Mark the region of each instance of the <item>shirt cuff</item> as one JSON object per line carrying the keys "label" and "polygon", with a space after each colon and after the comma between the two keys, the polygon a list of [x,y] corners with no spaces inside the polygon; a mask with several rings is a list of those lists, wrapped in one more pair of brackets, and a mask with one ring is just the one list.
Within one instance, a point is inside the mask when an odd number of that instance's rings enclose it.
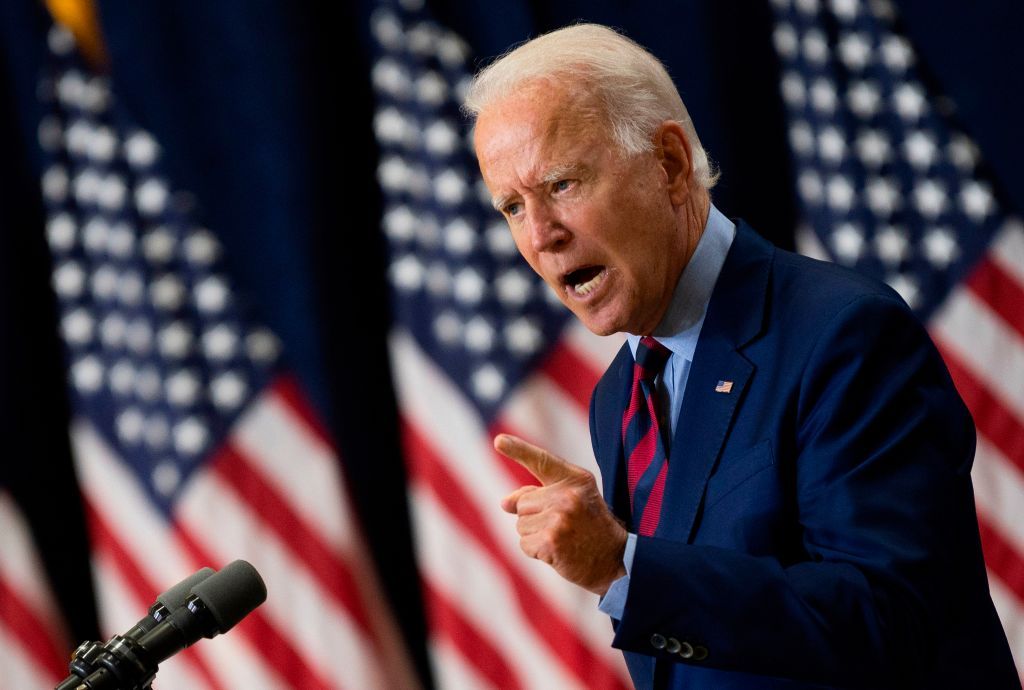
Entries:
{"label": "shirt cuff", "polygon": [[626,602],[636,545],[637,535],[629,532],[623,556],[623,563],[627,574],[613,582],[599,603],[598,609],[617,620],[622,619]]}

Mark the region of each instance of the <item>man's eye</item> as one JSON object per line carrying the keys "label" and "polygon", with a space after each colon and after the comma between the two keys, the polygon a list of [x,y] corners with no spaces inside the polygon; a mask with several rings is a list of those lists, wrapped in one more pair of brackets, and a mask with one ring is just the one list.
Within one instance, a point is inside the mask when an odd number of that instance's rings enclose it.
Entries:
{"label": "man's eye", "polygon": [[566,191],[571,188],[572,184],[572,180],[559,180],[554,183],[553,187],[555,192],[561,192]]}
{"label": "man's eye", "polygon": [[522,203],[511,203],[504,208],[505,214],[511,217],[519,214],[522,209]]}

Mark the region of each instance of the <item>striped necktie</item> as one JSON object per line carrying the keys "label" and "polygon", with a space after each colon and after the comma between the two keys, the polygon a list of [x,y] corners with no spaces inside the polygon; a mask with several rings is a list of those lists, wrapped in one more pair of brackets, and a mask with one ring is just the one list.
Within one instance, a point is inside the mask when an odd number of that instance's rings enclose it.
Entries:
{"label": "striped necktie", "polygon": [[633,380],[629,404],[624,414],[622,430],[623,444],[627,465],[627,479],[634,526],[638,526],[638,534],[645,536],[653,536],[658,524],[668,466],[665,444],[659,426],[655,390],[655,378],[661,372],[671,352],[652,337],[646,336],[641,339],[637,348]]}

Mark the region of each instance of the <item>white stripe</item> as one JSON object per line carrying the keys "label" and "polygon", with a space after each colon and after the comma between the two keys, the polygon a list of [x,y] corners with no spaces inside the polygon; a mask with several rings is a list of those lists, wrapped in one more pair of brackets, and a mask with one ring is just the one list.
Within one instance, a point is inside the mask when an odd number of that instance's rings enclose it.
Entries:
{"label": "white stripe", "polygon": [[[417,433],[427,439],[449,471],[463,486],[476,511],[485,520],[484,532],[493,536],[507,560],[549,605],[564,613],[569,623],[580,625],[583,639],[597,656],[604,658],[626,679],[627,675],[620,654],[610,648],[611,630],[607,619],[596,607],[597,597],[566,582],[546,565],[526,557],[520,549],[513,519],[500,510],[500,499],[517,488],[506,470],[500,466],[488,436],[482,432],[475,412],[446,378],[403,332],[392,335],[392,354],[396,375],[396,386],[401,407]],[[427,542],[418,535],[421,549],[427,543],[443,552],[448,546],[442,542]],[[572,426],[585,429],[586,423],[578,421]]]}
{"label": "white stripe", "polygon": [[92,565],[99,608],[99,619],[101,633],[105,640],[113,635],[122,633],[132,626],[144,616],[153,602],[140,601],[134,594],[129,584],[125,581],[113,560],[112,554],[101,548],[93,549]]}
{"label": "white stripe", "polygon": [[1024,423],[1024,340],[982,301],[965,288],[957,288],[951,294],[932,320],[930,329],[934,337],[951,350],[963,361],[976,379],[987,387],[1017,419]]}
{"label": "white stripe", "polygon": [[6,491],[0,491],[0,577],[17,593],[19,598],[47,628],[53,636],[63,636],[63,627],[56,603],[49,588],[49,581],[30,536],[30,529],[20,509]]}
{"label": "white stripe", "polygon": [[396,390],[401,408],[418,432],[430,440],[432,446],[449,467],[449,471],[462,481],[463,486],[473,488],[466,493],[473,499],[474,508],[488,519],[487,527],[491,533],[510,538],[500,540],[503,548],[510,556],[518,553],[517,540],[506,515],[499,508],[500,500],[517,487],[495,455],[490,437],[481,428],[476,412],[432,361],[425,357],[412,340],[402,330],[391,337],[392,359],[396,373]]}
{"label": "white stripe", "polygon": [[501,425],[515,428],[526,439],[543,446],[548,450],[598,476],[599,469],[594,457],[590,439],[588,413],[581,409],[575,400],[567,396],[561,388],[545,377],[534,375],[509,398],[501,417]]}
{"label": "white stripe", "polygon": [[263,395],[239,421],[232,440],[259,469],[275,488],[282,493],[293,508],[327,543],[335,547],[348,546],[352,541],[352,513],[347,494],[340,481],[338,463],[332,451],[306,428],[306,422],[288,407],[278,395]]}
{"label": "white stripe", "polygon": [[990,250],[992,259],[996,263],[1019,283],[1024,287],[1024,225],[1019,218],[1013,218],[1005,223],[1003,227],[993,240]]}
{"label": "white stripe", "polygon": [[37,665],[34,658],[22,651],[22,642],[0,623],[0,680],[4,683],[1,687],[20,690],[52,690],[55,684],[64,679],[53,676],[48,670]]}
{"label": "white stripe", "polygon": [[286,398],[275,393],[260,397],[239,422],[231,441],[258,470],[316,535],[335,552],[348,554],[347,561],[366,609],[373,634],[379,642],[380,665],[389,675],[389,686],[411,688],[418,684],[403,640],[385,597],[380,589],[373,565],[359,533],[337,456],[308,426],[306,420],[291,408]]}
{"label": "white stripe", "polygon": [[978,506],[1003,537],[1013,544],[1016,551],[1024,554],[1024,474],[987,438],[979,434],[975,459],[972,475]]}
{"label": "white stripe", "polygon": [[[97,592],[103,615],[102,628],[107,631],[105,637],[117,633],[122,633],[144,616],[152,602],[143,602],[133,595],[130,586],[122,577],[116,565],[110,561],[110,557],[102,553],[94,556],[94,570],[96,577]],[[162,690],[173,690],[177,688],[193,690],[205,690],[210,686],[192,669],[182,653],[160,663],[156,686]]]}
{"label": "white stripe", "polygon": [[[116,530],[118,540],[134,557],[134,562],[145,578],[163,590],[192,573],[204,564],[220,568],[224,563],[198,564],[185,554],[130,473],[86,422],[80,420],[73,423],[71,433],[80,482],[91,503],[111,529]],[[264,689],[278,686],[269,681],[276,676],[241,636],[224,635],[197,645],[198,652],[202,655],[213,673],[225,687],[250,687]],[[207,524],[206,530],[215,529]]]}
{"label": "white stripe", "polygon": [[115,531],[118,539],[128,552],[134,555],[136,563],[146,580],[161,588],[168,587],[196,570],[191,560],[179,547],[170,536],[164,519],[154,508],[148,497],[137,483],[133,474],[118,458],[87,422],[78,419],[72,426],[71,434],[80,483],[91,504],[103,518],[108,527]]}
{"label": "white stripe", "polygon": [[1006,587],[995,574],[990,573],[989,582],[991,595],[1004,629],[1018,671],[1024,679],[1024,602]]}
{"label": "white stripe", "polygon": [[492,686],[472,668],[466,661],[459,650],[446,639],[433,639],[428,644],[429,652],[434,662],[432,667],[434,672],[436,687],[445,690],[486,690]]}
{"label": "white stripe", "polygon": [[449,518],[446,510],[424,488],[413,488],[412,503],[417,518],[419,563],[425,577],[484,635],[521,680],[524,688],[572,688],[581,686],[565,669],[524,617],[528,615],[543,623],[544,611],[522,611],[503,571],[495,567],[488,555],[475,548],[471,539]]}
{"label": "white stripe", "polygon": [[602,374],[611,362],[625,341],[625,337],[622,333],[609,336],[596,336],[574,319],[566,329],[563,337],[566,345],[591,366],[598,375]]}
{"label": "white stripe", "polygon": [[[594,474],[600,491],[601,487],[600,472],[592,451],[586,414],[554,384],[544,377],[533,377],[508,403],[501,422],[527,438],[534,438],[552,452],[579,465]],[[550,599],[579,630],[595,653],[604,658],[609,665],[618,668],[623,679],[628,677],[621,652],[611,647],[613,632],[607,615],[598,610],[593,595],[561,578],[552,568],[540,571],[552,575],[545,578],[544,589],[552,594]]]}
{"label": "white stripe", "polygon": [[346,612],[308,571],[301,560],[296,560],[280,542],[276,534],[261,523],[259,516],[213,473],[205,473],[192,482],[180,498],[176,513],[182,525],[205,550],[224,562],[240,558],[250,561],[260,573],[267,585],[268,599],[259,609],[322,679],[344,679],[348,688],[372,688],[384,686],[374,649]]}

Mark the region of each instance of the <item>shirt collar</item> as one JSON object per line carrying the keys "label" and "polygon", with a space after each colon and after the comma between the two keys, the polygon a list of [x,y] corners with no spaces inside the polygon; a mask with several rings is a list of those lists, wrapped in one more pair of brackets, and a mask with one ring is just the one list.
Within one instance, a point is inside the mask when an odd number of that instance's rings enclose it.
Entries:
{"label": "shirt collar", "polygon": [[[698,337],[714,287],[736,233],[736,226],[712,204],[704,230],[689,262],[681,274],[669,306],[662,320],[654,330],[655,339],[667,347],[675,354],[692,361]],[[629,334],[627,339],[634,356],[641,336]]]}

